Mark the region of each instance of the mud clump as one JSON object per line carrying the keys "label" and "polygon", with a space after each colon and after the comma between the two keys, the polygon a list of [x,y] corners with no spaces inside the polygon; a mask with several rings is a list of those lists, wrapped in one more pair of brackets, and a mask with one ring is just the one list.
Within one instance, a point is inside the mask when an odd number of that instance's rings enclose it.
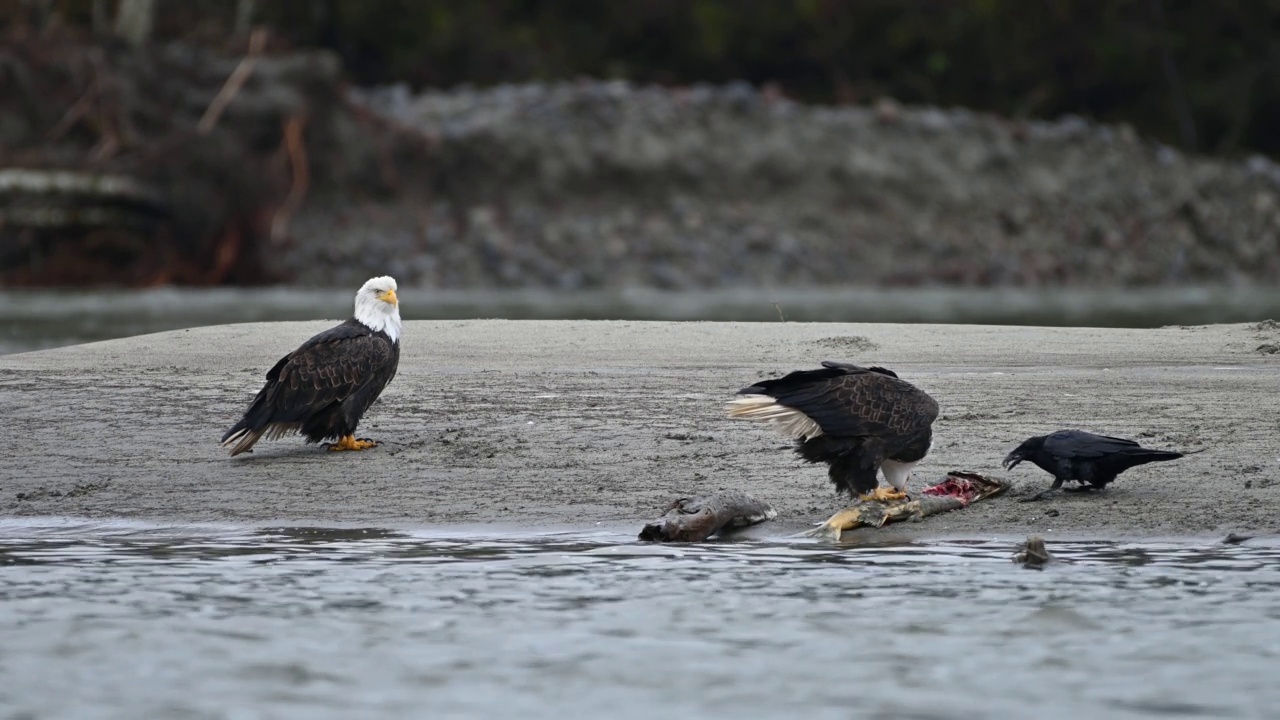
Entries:
{"label": "mud clump", "polygon": [[1042,569],[1047,565],[1057,560],[1047,549],[1043,538],[1039,536],[1031,536],[1023,543],[1018,546],[1012,560],[1029,569]]}
{"label": "mud clump", "polygon": [[99,482],[78,482],[66,491],[41,487],[31,491],[15,493],[15,500],[29,502],[46,499],[59,499],[83,497],[107,488],[110,484],[110,479]]}
{"label": "mud clump", "polygon": [[812,341],[811,344],[824,349],[848,352],[865,352],[879,349],[879,344],[864,336],[835,336]]}

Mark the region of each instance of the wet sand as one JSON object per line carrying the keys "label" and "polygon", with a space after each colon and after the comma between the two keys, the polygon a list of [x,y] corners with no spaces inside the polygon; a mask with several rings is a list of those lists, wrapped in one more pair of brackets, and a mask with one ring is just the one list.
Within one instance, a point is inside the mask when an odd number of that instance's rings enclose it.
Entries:
{"label": "wet sand", "polygon": [[[916,524],[854,533],[854,539],[951,536],[987,537],[1033,532],[1084,538],[1147,537],[1274,531],[1280,524],[1280,357],[1267,349],[1280,343],[1275,323],[1133,330],[939,325],[484,320],[407,322],[399,375],[366,417],[359,433],[385,443],[362,453],[329,453],[294,438],[260,443],[253,454],[230,459],[216,441],[242,412],[275,360],[333,321],[265,323],[199,328],[0,357],[0,402],[14,439],[0,448],[0,516],[65,516],[187,522],[408,526],[510,524],[542,528],[638,528],[676,497],[737,487],[776,506],[780,517],[754,532],[783,534],[820,520],[842,506],[821,466],[803,465],[771,428],[724,418],[723,402],[756,379],[835,359],[888,366],[934,395],[942,406],[932,453],[918,468],[912,488],[933,482],[950,469],[969,469],[1015,480],[1011,494]],[[1152,447],[1206,452],[1128,471],[1106,491],[1029,504],[1016,501],[1049,486],[1051,477],[1028,463],[1006,474],[998,461],[1024,438],[1066,426],[1135,438]]]}

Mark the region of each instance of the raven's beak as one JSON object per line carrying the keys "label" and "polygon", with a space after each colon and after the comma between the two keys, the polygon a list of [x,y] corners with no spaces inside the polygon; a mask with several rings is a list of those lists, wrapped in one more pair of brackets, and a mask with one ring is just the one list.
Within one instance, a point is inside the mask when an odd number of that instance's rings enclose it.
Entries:
{"label": "raven's beak", "polygon": [[1007,455],[1002,464],[1006,470],[1011,470],[1023,460],[1023,456],[1019,450],[1015,450]]}

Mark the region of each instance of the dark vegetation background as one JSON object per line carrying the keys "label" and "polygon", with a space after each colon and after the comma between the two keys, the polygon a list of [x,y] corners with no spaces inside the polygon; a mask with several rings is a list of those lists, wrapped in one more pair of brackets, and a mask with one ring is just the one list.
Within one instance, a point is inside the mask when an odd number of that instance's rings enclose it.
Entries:
{"label": "dark vegetation background", "polygon": [[[1053,117],[1074,113],[1107,122],[1124,122],[1183,150],[1216,153],[1280,152],[1280,0],[628,0],[468,0],[461,2],[398,0],[188,0],[158,3],[153,37],[223,43],[234,37],[238,20],[269,25],[276,37],[298,46],[336,50],[352,80],[363,85],[407,81],[414,89],[591,77],[674,84],[746,80],[754,84],[772,83],[797,100],[824,103],[868,102],[885,95],[906,103],[971,107],[1015,117]],[[10,16],[55,11],[68,23],[88,28],[93,22],[95,0],[9,1]]]}
{"label": "dark vegetation background", "polygon": [[0,0],[0,286],[292,285],[343,288],[377,274],[393,274],[407,286],[467,289],[678,289],[932,285],[1003,287],[1273,286],[1280,281],[1280,165],[1268,158],[1280,155],[1280,0],[616,0]]}

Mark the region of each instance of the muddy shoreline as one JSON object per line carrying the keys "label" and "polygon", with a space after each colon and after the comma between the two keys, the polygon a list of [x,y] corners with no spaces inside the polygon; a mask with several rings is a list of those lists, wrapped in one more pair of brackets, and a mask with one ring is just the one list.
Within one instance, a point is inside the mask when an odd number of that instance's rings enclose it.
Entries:
{"label": "muddy shoreline", "polygon": [[[798,530],[842,507],[821,469],[802,465],[767,428],[726,420],[721,402],[750,381],[831,358],[886,365],[936,395],[943,409],[933,450],[912,484],[921,485],[954,468],[1008,476],[1016,486],[1004,497],[900,528],[850,533],[849,538],[983,537],[1036,533],[1092,539],[1190,536],[1273,531],[1280,494],[1280,452],[1275,441],[1280,412],[1280,357],[1258,349],[1280,341],[1275,323],[1162,328],[1157,330],[870,324],[553,321],[410,321],[398,377],[367,417],[361,433],[386,441],[376,451],[332,456],[292,439],[264,445],[249,458],[228,459],[216,440],[256,391],[266,367],[329,321],[232,325],[183,330],[0,358],[0,394],[19,441],[0,447],[0,517],[54,516],[187,523],[287,524],[621,529],[653,519],[675,497],[737,487],[777,507],[779,519],[760,527],[772,535]],[[1049,475],[1028,467],[1006,475],[997,463],[1020,439],[1060,427],[1075,427],[1133,437],[1152,447],[1207,451],[1173,463],[1130,471],[1101,496],[1068,496],[1052,503],[1022,504],[1016,500],[1048,487]]]}

